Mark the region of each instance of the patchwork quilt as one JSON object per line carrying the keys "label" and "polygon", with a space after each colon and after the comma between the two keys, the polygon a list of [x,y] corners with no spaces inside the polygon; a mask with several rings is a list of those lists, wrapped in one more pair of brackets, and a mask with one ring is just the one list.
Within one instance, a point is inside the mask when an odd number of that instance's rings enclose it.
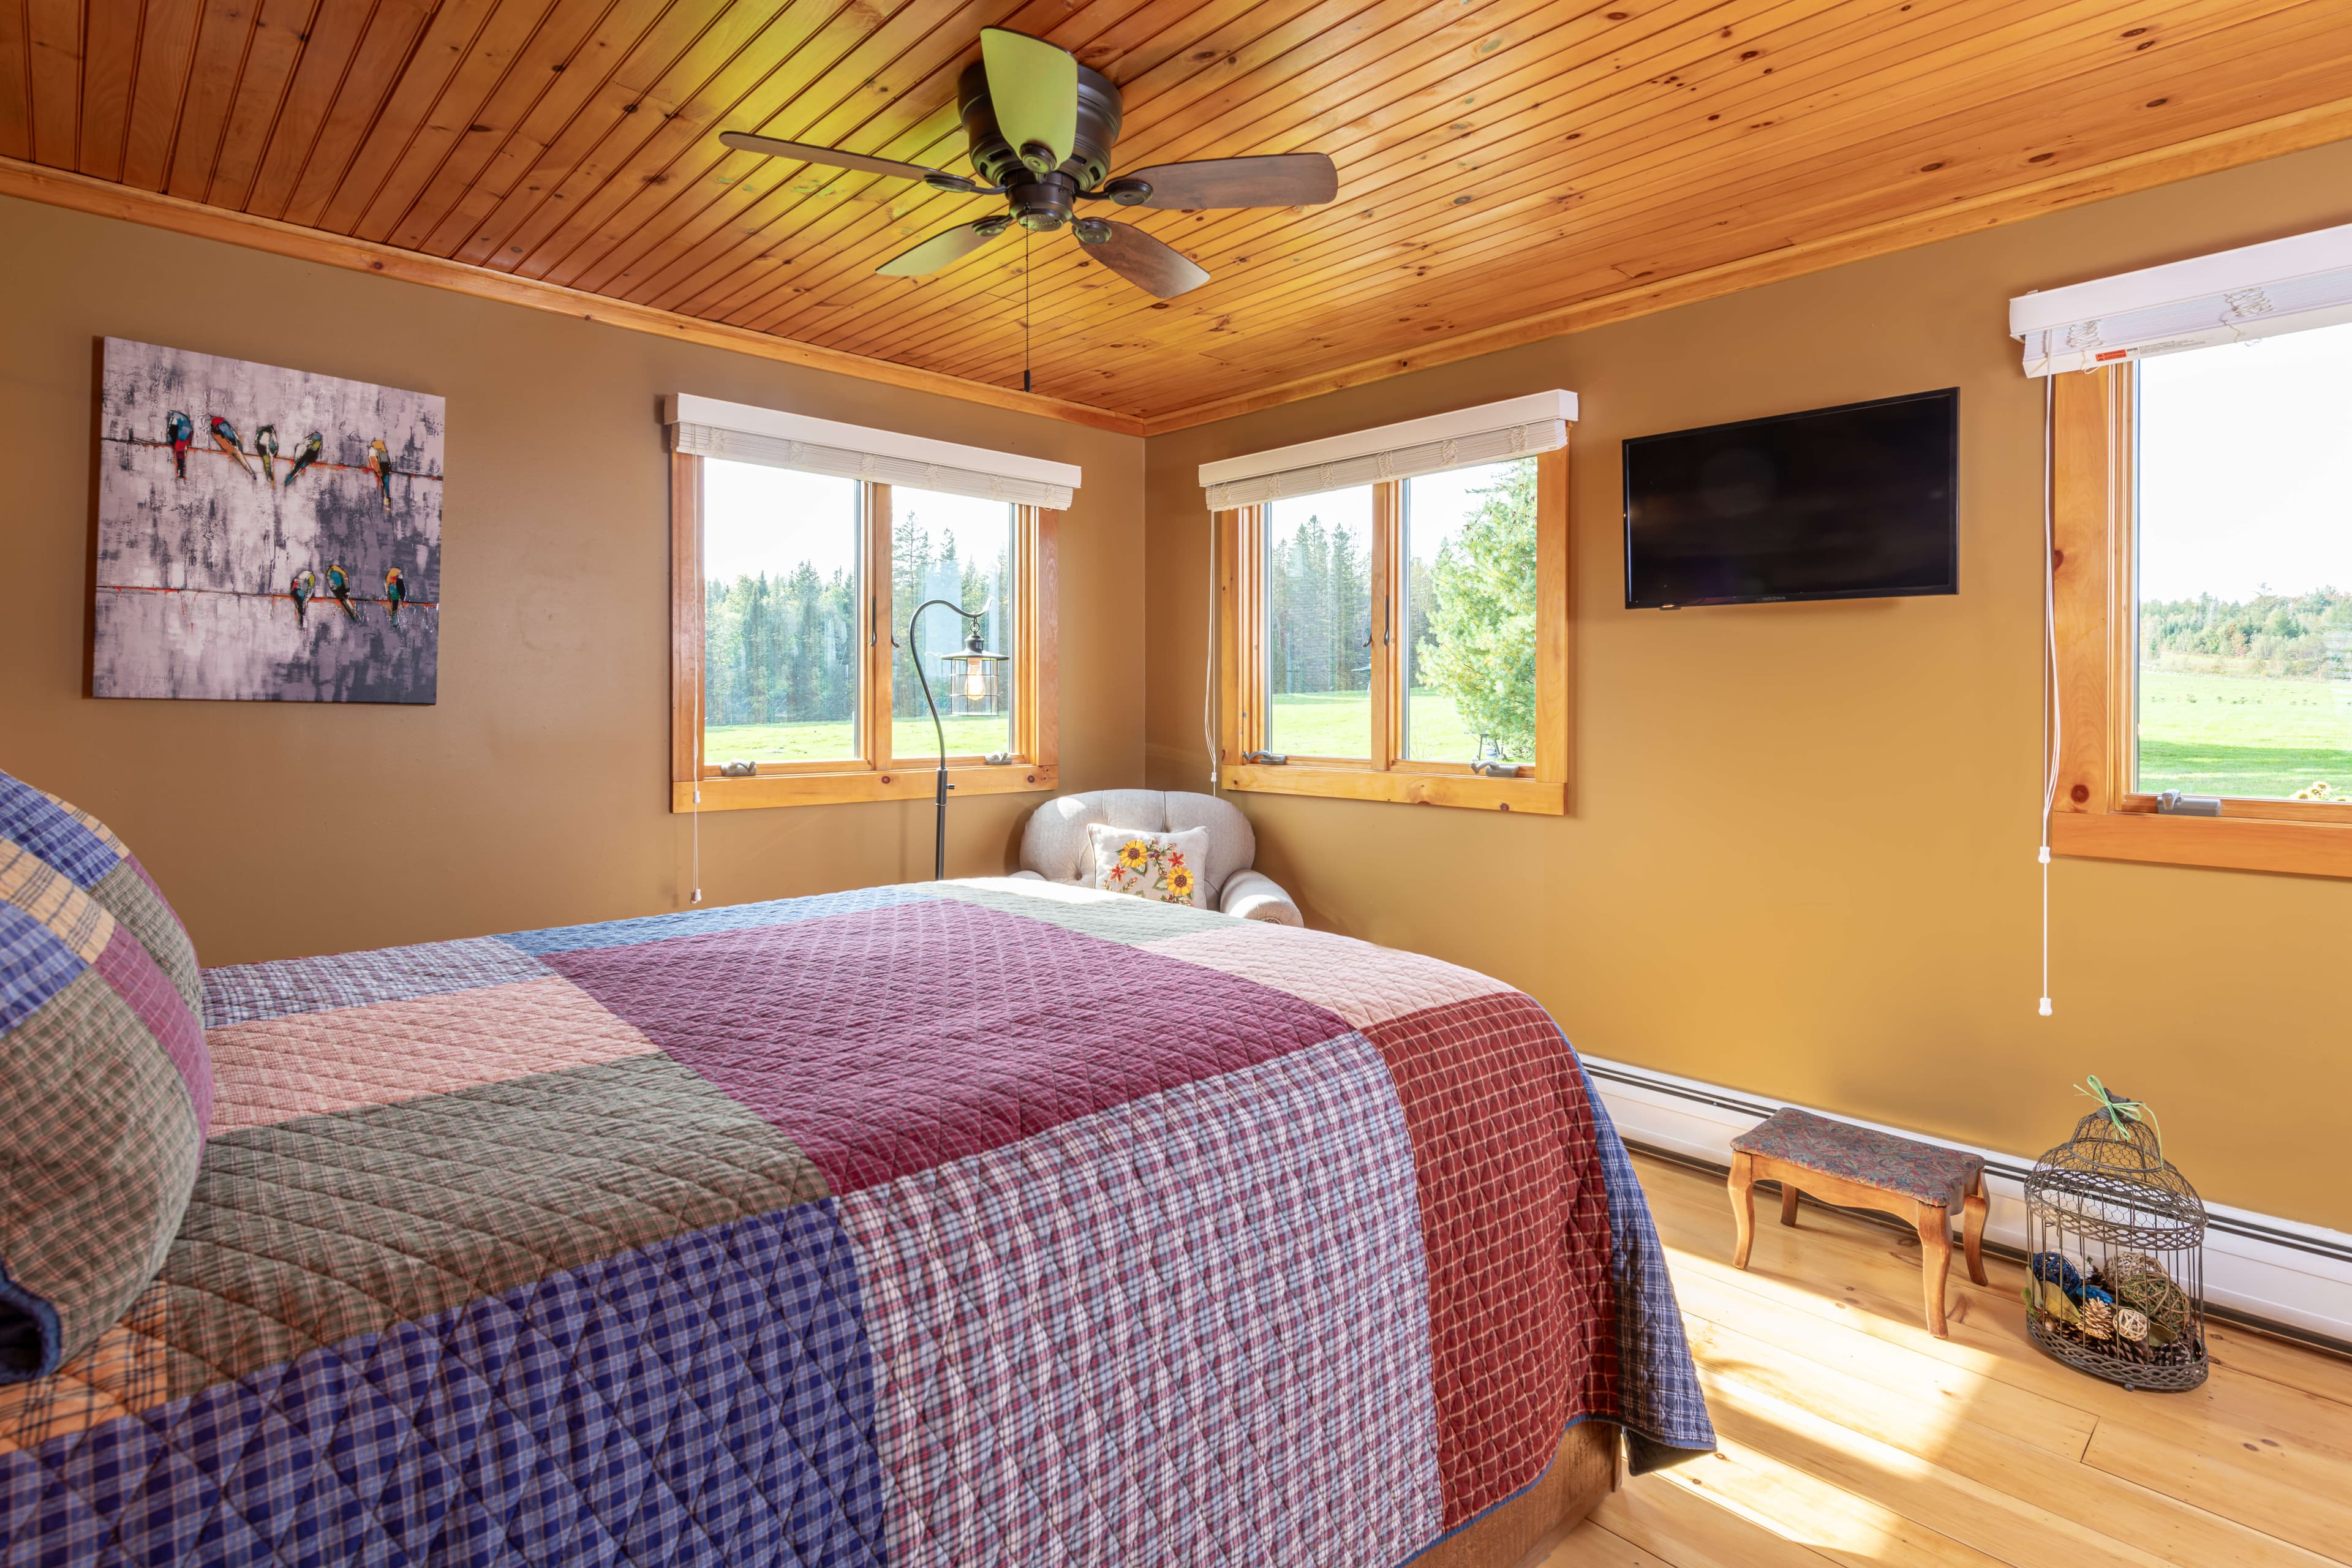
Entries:
{"label": "patchwork quilt", "polygon": [[1623,1150],[1560,1032],[1532,1000],[1474,972],[1331,935],[1029,880],[907,886],[205,973],[216,1100],[194,1197],[163,1273],[116,1327],[50,1378],[0,1389],[0,1563],[771,1564],[1360,1563],[1389,1568],[1535,1482],[1574,1422],[1621,1422],[1637,1469],[1714,1445],[1656,1241]]}

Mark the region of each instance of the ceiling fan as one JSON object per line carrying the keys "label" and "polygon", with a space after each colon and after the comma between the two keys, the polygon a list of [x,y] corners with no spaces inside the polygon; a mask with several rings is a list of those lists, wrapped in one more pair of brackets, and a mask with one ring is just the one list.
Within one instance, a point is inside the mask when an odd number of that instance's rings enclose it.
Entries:
{"label": "ceiling fan", "polygon": [[1276,207],[1328,203],[1337,196],[1337,170],[1328,155],[1310,153],[1204,160],[1156,165],[1110,179],[1110,153],[1122,127],[1118,88],[1056,46],[1016,33],[988,27],[981,34],[982,56],[960,76],[957,99],[972,164],[985,183],[924,166],[737,132],[720,132],[719,141],[736,150],[919,181],[950,195],[1003,196],[1009,210],[936,234],[879,267],[882,275],[920,276],[942,269],[1017,225],[1044,234],[1067,227],[1109,270],[1164,300],[1207,283],[1211,275],[1178,251],[1135,226],[1076,213],[1077,204],[1095,201],[1157,209]]}

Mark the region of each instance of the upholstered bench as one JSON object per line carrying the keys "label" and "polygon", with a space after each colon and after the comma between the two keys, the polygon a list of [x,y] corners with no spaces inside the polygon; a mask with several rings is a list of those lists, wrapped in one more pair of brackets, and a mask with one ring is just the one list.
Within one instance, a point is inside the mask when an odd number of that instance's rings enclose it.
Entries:
{"label": "upholstered bench", "polygon": [[1970,1279],[1979,1286],[1989,1282],[1979,1256],[1986,1208],[1981,1157],[1785,1108],[1732,1141],[1733,1158],[1728,1180],[1738,1233],[1735,1267],[1746,1268],[1754,1235],[1753,1183],[1776,1179],[1780,1185],[1781,1224],[1794,1227],[1800,1190],[1830,1204],[1888,1212],[1912,1223],[1922,1245],[1927,1323],[1936,1337],[1948,1337],[1944,1297],[1951,1256],[1950,1213],[1956,1205],[1962,1209],[1965,1259]]}

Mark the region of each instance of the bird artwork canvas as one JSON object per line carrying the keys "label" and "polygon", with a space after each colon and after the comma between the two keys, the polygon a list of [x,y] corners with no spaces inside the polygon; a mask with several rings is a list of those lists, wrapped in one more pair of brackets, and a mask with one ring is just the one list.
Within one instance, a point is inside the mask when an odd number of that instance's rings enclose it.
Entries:
{"label": "bird artwork canvas", "polygon": [[436,701],[445,410],[441,396],[110,337],[104,342],[91,694],[95,697],[428,703]]}

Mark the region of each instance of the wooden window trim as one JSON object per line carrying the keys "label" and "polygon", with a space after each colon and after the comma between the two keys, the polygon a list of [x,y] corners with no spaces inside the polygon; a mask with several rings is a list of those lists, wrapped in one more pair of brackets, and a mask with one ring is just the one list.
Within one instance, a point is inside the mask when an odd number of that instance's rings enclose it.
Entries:
{"label": "wooden window trim", "polygon": [[2053,388],[2053,502],[2056,687],[2063,729],[2050,841],[2053,853],[2075,857],[2331,877],[2352,877],[2352,806],[2225,797],[2218,818],[2159,814],[2155,796],[2135,790],[2137,653],[2134,436],[2137,367],[2127,363],[2056,377]]}
{"label": "wooden window trim", "polygon": [[1285,764],[1249,763],[1244,756],[1262,748],[1265,724],[1252,705],[1264,686],[1263,509],[1255,507],[1213,513],[1218,603],[1216,709],[1221,779],[1230,790],[1559,816],[1569,811],[1571,667],[1568,448],[1538,456],[1538,562],[1537,756],[1512,778],[1474,774],[1466,763],[1416,761],[1394,756],[1401,730],[1396,665],[1402,649],[1400,481],[1382,482],[1375,491],[1375,541],[1370,574],[1373,606],[1371,743],[1376,760],[1292,757]]}
{"label": "wooden window trim", "polygon": [[[673,813],[931,799],[937,772],[934,754],[895,758],[890,726],[891,690],[901,666],[893,626],[889,486],[869,483],[863,488],[866,639],[860,758],[850,762],[761,763],[755,776],[727,777],[699,753],[703,712],[703,586],[700,554],[704,460],[698,454],[673,453],[671,468],[672,646],[671,808]],[[1050,792],[1058,786],[1056,511],[1022,506],[1016,510],[1015,683],[1013,762],[992,766],[975,755],[949,756],[950,785],[958,795]]]}

